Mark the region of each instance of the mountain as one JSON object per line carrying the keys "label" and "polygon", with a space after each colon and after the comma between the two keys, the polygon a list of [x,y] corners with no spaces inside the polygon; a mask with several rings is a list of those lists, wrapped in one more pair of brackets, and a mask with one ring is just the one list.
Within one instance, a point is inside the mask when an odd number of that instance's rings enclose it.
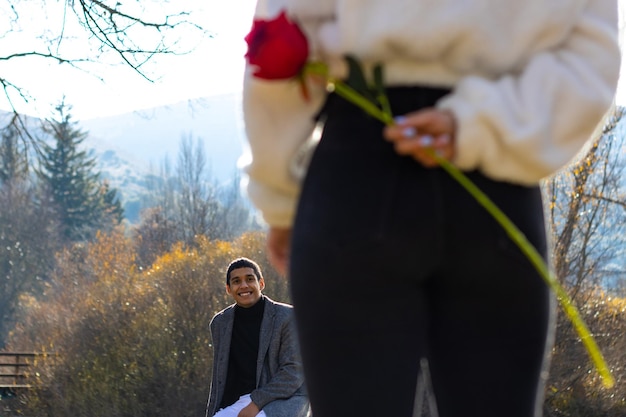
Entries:
{"label": "mountain", "polygon": [[[193,138],[194,148],[197,139],[203,145],[208,165],[210,178],[221,184],[231,181],[237,170],[237,160],[241,156],[245,139],[241,114],[240,94],[235,93],[207,97],[125,114],[79,121],[78,127],[89,134],[83,144],[86,149],[92,151],[102,175],[119,192],[127,219],[133,223],[138,221],[142,197],[147,191],[147,180],[150,175],[158,175],[163,162],[167,158],[170,167],[175,167],[182,136]],[[41,120],[25,115],[24,121],[29,131],[36,137],[45,137],[40,128]],[[12,113],[0,111],[0,126],[6,126],[13,117]]]}
{"label": "mountain", "polygon": [[94,150],[102,174],[121,194],[126,216],[132,222],[137,222],[141,205],[141,198],[146,190],[146,180],[148,176],[158,174],[163,163],[167,159],[171,168],[176,165],[181,140],[183,136],[193,138],[194,147],[197,139],[203,145],[209,168],[209,176],[220,183],[228,183],[237,171],[237,160],[242,154],[244,139],[243,123],[241,119],[240,100],[238,93],[203,98],[115,116],[80,121],[80,127],[89,133],[85,146]]}
{"label": "mountain", "polygon": [[89,137],[85,144],[99,151],[112,150],[120,158],[145,170],[151,165],[156,169],[166,157],[174,164],[178,155],[179,144],[183,135],[201,139],[210,165],[212,175],[222,181],[230,179],[236,168],[236,162],[242,152],[244,140],[243,124],[241,118],[239,94],[228,94],[187,101],[171,105],[114,116],[81,121],[80,126],[89,132]]}

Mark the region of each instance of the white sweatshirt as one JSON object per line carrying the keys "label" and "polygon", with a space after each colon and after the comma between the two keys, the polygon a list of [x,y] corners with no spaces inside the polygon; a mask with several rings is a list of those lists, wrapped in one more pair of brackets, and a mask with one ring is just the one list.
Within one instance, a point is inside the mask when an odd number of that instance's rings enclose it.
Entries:
{"label": "white sweatshirt", "polygon": [[[350,53],[366,65],[383,62],[387,86],[420,85],[452,88],[453,92],[438,102],[436,107],[453,111],[457,120],[455,165],[464,170],[478,170],[493,179],[531,185],[567,164],[583,147],[613,101],[619,72],[620,54],[618,43],[617,0],[258,0],[256,18],[271,18],[284,9],[303,27],[313,48],[312,56],[327,62],[334,76],[346,76],[342,57]],[[266,81],[253,78],[248,67],[244,82],[244,117],[251,155],[246,171],[249,178],[248,193],[268,224],[277,227],[289,227],[292,222],[300,186],[290,173],[289,163],[298,147],[311,133],[314,115],[322,104],[326,92],[319,86],[313,86],[313,99],[306,102],[294,81]]]}

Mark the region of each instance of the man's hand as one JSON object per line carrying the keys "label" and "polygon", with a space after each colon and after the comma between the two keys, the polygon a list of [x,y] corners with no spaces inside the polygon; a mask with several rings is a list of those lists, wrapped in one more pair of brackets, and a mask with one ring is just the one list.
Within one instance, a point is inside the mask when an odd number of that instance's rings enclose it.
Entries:
{"label": "man's hand", "polygon": [[395,125],[385,128],[384,135],[387,140],[393,143],[397,154],[411,156],[426,167],[432,168],[439,164],[425,151],[429,149],[445,159],[450,160],[454,157],[455,147],[456,123],[454,116],[450,111],[427,108],[404,116],[398,117]]}
{"label": "man's hand", "polygon": [[291,238],[291,228],[282,228],[270,227],[267,237],[267,241],[268,257],[270,262],[279,273],[286,276],[289,261]]}
{"label": "man's hand", "polygon": [[238,417],[255,417],[260,411],[256,404],[253,402],[251,402],[239,412]]}

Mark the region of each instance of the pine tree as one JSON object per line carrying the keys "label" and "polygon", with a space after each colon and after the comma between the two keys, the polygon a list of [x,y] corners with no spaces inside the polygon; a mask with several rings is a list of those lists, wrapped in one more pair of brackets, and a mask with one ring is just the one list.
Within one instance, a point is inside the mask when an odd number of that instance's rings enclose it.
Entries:
{"label": "pine tree", "polygon": [[62,103],[56,109],[58,113],[58,117],[45,122],[44,131],[52,136],[54,145],[43,145],[43,156],[39,173],[52,202],[61,226],[62,235],[71,241],[87,240],[93,236],[96,230],[106,227],[107,213],[110,209],[109,204],[115,206],[115,194],[107,196],[110,192],[107,185],[103,195],[101,188],[100,174],[96,168],[96,159],[80,147],[87,136],[86,132],[82,131],[72,119],[70,112],[71,108]]}

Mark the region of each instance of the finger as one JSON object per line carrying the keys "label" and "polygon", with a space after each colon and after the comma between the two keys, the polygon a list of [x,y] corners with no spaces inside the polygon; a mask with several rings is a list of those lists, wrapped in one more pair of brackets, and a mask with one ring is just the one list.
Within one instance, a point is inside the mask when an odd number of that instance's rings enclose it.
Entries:
{"label": "finger", "polygon": [[389,139],[394,140],[399,140],[404,133],[405,129],[410,128],[416,129],[419,133],[437,136],[441,134],[448,134],[453,135],[455,128],[455,119],[451,112],[430,108],[400,116],[394,118],[395,124],[385,129],[384,135]]}
{"label": "finger", "polygon": [[405,155],[410,155],[419,152],[423,153],[424,149],[433,147],[434,142],[434,138],[430,135],[415,135],[408,137],[403,137],[402,139],[395,142],[395,148],[398,153]]}
{"label": "finger", "polygon": [[424,110],[422,111],[408,114],[394,118],[395,124],[386,128],[383,135],[390,141],[396,141],[401,140],[406,137],[410,137],[415,136],[418,132],[421,134],[437,134],[446,133],[437,128],[437,115],[438,111],[432,110]]}
{"label": "finger", "polygon": [[411,156],[423,165],[427,167],[432,167],[440,165],[432,155],[434,151],[439,157],[450,160],[452,156],[454,148],[449,135],[445,134],[436,137],[429,135],[417,135],[413,137],[409,137],[399,141],[394,144],[395,149],[398,154]]}
{"label": "finger", "polygon": [[435,145],[434,147],[436,151],[438,156],[444,159],[448,160],[452,160],[454,156],[455,147],[451,137],[449,134],[442,134],[437,137],[435,141]]}
{"label": "finger", "polygon": [[454,146],[448,134],[443,134],[434,139],[432,147],[426,149],[426,156],[422,159],[422,163],[426,166],[431,167],[440,166],[440,159],[451,160],[454,154]]}
{"label": "finger", "polygon": [[409,138],[403,140],[395,142],[394,145],[395,151],[400,155],[410,156],[425,166],[433,166],[433,160],[429,155],[428,150],[431,149],[434,141],[430,135],[420,135]]}
{"label": "finger", "polygon": [[429,133],[434,135],[445,134],[443,133],[451,134],[454,132],[455,126],[455,121],[453,115],[447,111],[432,109],[428,109],[426,110],[417,112],[411,115],[411,117],[407,118],[407,122],[416,127],[420,131]]}
{"label": "finger", "polygon": [[393,125],[385,128],[383,132],[383,136],[388,140],[392,142],[402,141],[402,140],[416,136],[417,130],[415,127],[406,125]]}

